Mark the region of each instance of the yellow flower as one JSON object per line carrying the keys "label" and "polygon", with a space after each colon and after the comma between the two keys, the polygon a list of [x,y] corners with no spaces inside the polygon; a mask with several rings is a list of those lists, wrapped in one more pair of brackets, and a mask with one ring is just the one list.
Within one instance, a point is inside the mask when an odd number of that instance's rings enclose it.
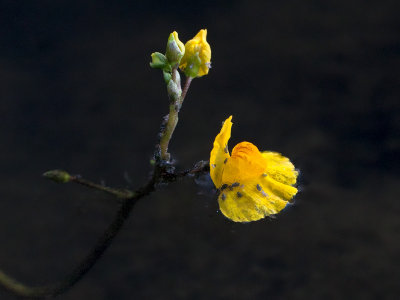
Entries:
{"label": "yellow flower", "polygon": [[279,213],[294,196],[298,190],[293,186],[296,182],[298,173],[289,159],[276,152],[260,152],[256,146],[248,142],[241,142],[234,147],[230,156],[227,145],[231,135],[232,117],[231,115],[224,123],[220,132],[216,137],[210,157],[210,175],[216,187],[219,191],[218,200],[221,212],[228,218],[236,222],[246,222],[255,221],[270,215]]}
{"label": "yellow flower", "polygon": [[180,63],[180,69],[189,77],[200,77],[208,74],[210,66],[211,56],[211,50],[210,46],[206,40],[207,33],[207,29],[201,29],[198,33],[194,38],[185,43],[185,53]]}

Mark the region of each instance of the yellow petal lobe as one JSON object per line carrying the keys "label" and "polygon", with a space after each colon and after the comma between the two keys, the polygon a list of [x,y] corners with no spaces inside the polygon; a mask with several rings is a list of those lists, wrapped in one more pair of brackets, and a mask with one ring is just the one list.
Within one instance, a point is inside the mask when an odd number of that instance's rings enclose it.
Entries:
{"label": "yellow petal lobe", "polygon": [[267,167],[266,173],[270,176],[275,180],[284,184],[294,185],[298,176],[298,172],[288,158],[283,156],[279,153],[273,152],[263,152],[262,155],[266,159]]}
{"label": "yellow petal lobe", "polygon": [[216,187],[218,188],[222,186],[222,175],[225,164],[230,157],[227,145],[231,135],[232,121],[231,123],[232,115],[226,119],[219,134],[216,137],[214,141],[213,148],[210,155],[210,175]]}
{"label": "yellow petal lobe", "polygon": [[246,181],[238,186],[232,187],[232,185],[221,191],[218,200],[221,212],[228,218],[236,222],[247,222],[260,220],[266,216],[277,214],[286,206],[287,202],[282,198],[276,195],[265,183],[265,179],[261,176],[258,178]]}
{"label": "yellow petal lobe", "polygon": [[218,200],[221,212],[228,218],[236,222],[246,222],[255,221],[271,215],[275,215],[285,208],[287,204],[298,191],[295,187],[278,182],[268,176],[261,175],[261,176],[236,184],[231,185],[220,191],[220,194]]}
{"label": "yellow petal lobe", "polygon": [[225,216],[233,221],[238,222],[246,222],[255,221],[260,219],[264,217],[264,213],[260,210],[257,209],[257,204],[255,200],[250,194],[244,193],[243,189],[237,187],[230,190],[229,189],[221,191],[218,199],[220,210],[223,214]]}

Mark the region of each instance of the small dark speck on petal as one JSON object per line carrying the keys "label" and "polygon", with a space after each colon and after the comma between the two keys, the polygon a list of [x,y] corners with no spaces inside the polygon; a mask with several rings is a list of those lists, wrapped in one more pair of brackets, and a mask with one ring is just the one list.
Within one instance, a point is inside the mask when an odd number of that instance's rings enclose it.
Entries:
{"label": "small dark speck on petal", "polygon": [[222,192],[221,199],[224,201],[226,199],[226,195],[223,193]]}
{"label": "small dark speck on petal", "polygon": [[242,197],[242,193],[238,192],[237,191],[237,196],[238,198]]}
{"label": "small dark speck on petal", "polygon": [[257,183],[256,187],[258,191],[261,191],[262,189],[260,185],[258,184]]}

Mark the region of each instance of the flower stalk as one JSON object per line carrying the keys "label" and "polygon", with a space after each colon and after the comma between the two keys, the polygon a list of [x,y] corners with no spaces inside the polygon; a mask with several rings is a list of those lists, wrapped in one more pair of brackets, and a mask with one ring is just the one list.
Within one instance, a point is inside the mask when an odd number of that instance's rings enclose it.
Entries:
{"label": "flower stalk", "polygon": [[[163,70],[163,76],[167,86],[168,95],[170,100],[169,113],[165,118],[160,137],[159,150],[160,148],[159,158],[161,161],[170,162],[171,158],[168,152],[168,146],[179,119],[178,115],[193,78],[201,77],[207,74],[210,68],[211,50],[210,46],[206,40],[207,30],[202,28],[194,38],[190,40],[184,45],[179,39],[176,31],[171,33],[168,40],[165,55],[156,52],[152,54],[152,61],[149,65],[154,68],[158,68]],[[178,67],[186,76],[186,82],[182,91]]]}
{"label": "flower stalk", "polygon": [[161,159],[165,161],[170,161],[170,155],[168,152],[168,147],[174,131],[177,125],[179,119],[178,117],[179,111],[183,101],[181,88],[180,83],[180,76],[176,67],[172,70],[171,79],[167,87],[169,98],[170,98],[169,113],[165,128],[161,136],[160,141]]}
{"label": "flower stalk", "polygon": [[[93,248],[71,272],[62,280],[53,284],[41,286],[30,286],[22,283],[0,270],[0,286],[20,297],[41,298],[54,297],[66,291],[81,279],[95,264],[110,245],[124,224],[137,201],[151,193],[162,183],[167,184],[175,182],[179,179],[187,176],[192,177],[209,171],[209,161],[200,161],[191,169],[177,173],[168,153],[168,146],[178,121],[178,114],[193,78],[205,75],[208,67],[207,60],[205,65],[195,65],[194,68],[204,72],[193,76],[186,74],[187,79],[182,92],[180,76],[178,70],[181,65],[181,61],[186,51],[186,46],[179,40],[178,35],[175,31],[169,35],[165,54],[157,52],[151,53],[150,67],[161,70],[166,84],[170,102],[169,109],[169,115],[165,117],[160,132],[160,142],[157,146],[152,165],[153,169],[151,178],[139,188],[133,191],[109,187],[92,182],[77,175],[71,175],[63,170],[53,170],[45,172],[42,176],[57,183],[74,183],[112,195],[117,199],[120,206],[113,220]],[[190,52],[197,51],[196,53],[189,53],[189,64],[193,59],[193,54],[200,59],[206,57],[197,44],[203,47],[205,35],[203,29],[201,33],[202,38]]]}

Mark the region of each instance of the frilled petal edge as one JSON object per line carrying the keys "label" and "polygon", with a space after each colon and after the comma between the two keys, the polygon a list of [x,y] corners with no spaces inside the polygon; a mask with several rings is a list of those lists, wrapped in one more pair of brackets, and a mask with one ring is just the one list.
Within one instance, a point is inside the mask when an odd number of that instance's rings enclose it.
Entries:
{"label": "frilled petal edge", "polygon": [[266,151],[261,153],[266,160],[266,166],[267,164],[266,173],[275,180],[281,183],[289,185],[294,185],[297,180],[298,172],[288,158],[276,152],[270,152]]}

